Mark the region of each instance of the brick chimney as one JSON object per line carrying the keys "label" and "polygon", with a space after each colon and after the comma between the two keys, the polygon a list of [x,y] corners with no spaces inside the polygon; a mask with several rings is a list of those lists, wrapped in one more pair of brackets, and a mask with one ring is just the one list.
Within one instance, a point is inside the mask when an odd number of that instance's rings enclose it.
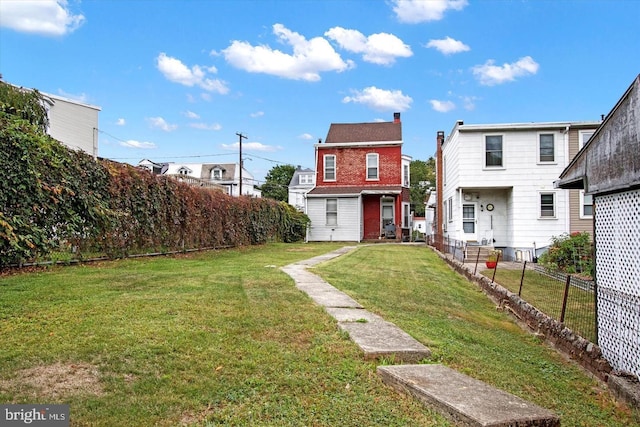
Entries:
{"label": "brick chimney", "polygon": [[393,123],[396,124],[400,124],[401,122],[400,117],[401,113],[399,112],[395,112],[394,115],[394,119]]}
{"label": "brick chimney", "polygon": [[436,193],[435,222],[436,220],[435,239],[436,247],[438,250],[442,250],[443,242],[443,228],[444,222],[443,213],[443,159],[442,146],[444,142],[444,131],[438,131],[437,134],[436,161]]}

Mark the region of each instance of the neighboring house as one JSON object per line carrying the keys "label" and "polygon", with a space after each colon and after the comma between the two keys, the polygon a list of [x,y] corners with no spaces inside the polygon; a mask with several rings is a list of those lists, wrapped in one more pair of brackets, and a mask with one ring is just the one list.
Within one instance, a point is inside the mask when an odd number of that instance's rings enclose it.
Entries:
{"label": "neighboring house", "polygon": [[552,237],[573,231],[592,230],[591,204],[589,197],[581,197],[579,191],[572,193],[554,188],[553,182],[568,163],[581,142],[585,142],[601,122],[562,122],[465,125],[462,121],[458,121],[445,141],[444,132],[438,132],[437,159],[438,171],[437,234],[474,245],[487,245],[502,249],[505,259],[529,260],[536,257],[550,245]]}
{"label": "neighboring house", "polygon": [[72,149],[81,150],[91,155],[95,158],[98,156],[98,119],[100,107],[78,102],[73,100],[45,93],[41,93],[45,100],[49,118],[49,127],[48,132],[50,136]]}
{"label": "neighboring house", "polygon": [[[144,158],[137,166],[146,168],[156,174],[169,175],[182,177],[186,180],[190,178],[194,178],[206,182],[215,184],[223,188],[226,193],[233,196],[239,196],[240,171],[237,163],[216,164],[212,163],[173,163],[173,162],[158,164]],[[261,197],[261,192],[253,186],[255,182],[252,174],[243,168],[242,177],[242,195],[254,197]]]}
{"label": "neighboring house", "polygon": [[413,217],[412,227],[412,231],[417,233],[417,237],[422,238],[423,238],[427,235],[426,218],[424,217]]}
{"label": "neighboring house", "polygon": [[402,154],[402,128],[399,113],[394,113],[394,120],[390,122],[362,123],[345,123],[331,124],[325,142],[316,144],[316,185],[307,195],[306,213],[311,221],[308,236],[309,241],[359,241],[385,238],[408,239],[410,234],[409,168],[411,157]]}
{"label": "neighboring house", "polygon": [[435,190],[429,192],[429,196],[425,204],[425,221],[426,237],[435,235],[435,222],[436,220],[435,211],[437,203],[437,198]]}
{"label": "neighboring house", "polygon": [[148,159],[143,159],[138,163],[138,167],[141,167],[149,170],[155,175],[161,175],[165,173],[168,168],[169,163],[157,163],[152,161]]}
{"label": "neighboring house", "polygon": [[294,172],[294,173],[288,187],[288,203],[304,213],[306,203],[306,194],[315,186],[315,171],[308,168],[303,169],[299,165]]}
{"label": "neighboring house", "polygon": [[[98,155],[98,123],[100,107],[39,91],[44,101],[44,106],[48,116],[49,124],[47,132],[51,137],[61,142],[66,146],[75,150],[81,150],[96,158]],[[30,91],[32,90],[12,85],[15,88],[24,91]]]}
{"label": "neighboring house", "polygon": [[597,293],[598,344],[604,356],[614,369],[634,373],[640,380],[640,75],[638,75],[589,141],[565,169],[556,183],[557,188],[584,191],[593,198],[595,219],[594,235],[595,251],[595,277]]}

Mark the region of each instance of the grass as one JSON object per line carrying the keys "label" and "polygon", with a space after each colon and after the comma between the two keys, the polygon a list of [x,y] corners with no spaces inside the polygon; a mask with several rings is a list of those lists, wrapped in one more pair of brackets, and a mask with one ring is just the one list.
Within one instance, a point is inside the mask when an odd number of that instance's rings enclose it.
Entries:
{"label": "grass", "polygon": [[[302,293],[278,267],[337,249],[341,244],[276,244],[225,251],[54,268],[30,273],[0,277],[0,401],[6,403],[69,403],[72,426],[155,425],[370,426],[449,426],[445,419],[383,385],[375,372],[376,362],[364,361],[358,348],[336,326],[334,320]],[[364,306],[390,320],[431,348],[435,360],[556,411],[565,425],[621,426],[639,422],[636,414],[617,404],[601,385],[532,336],[520,330],[504,313],[497,312],[481,292],[450,270],[439,258],[422,246],[376,245],[363,248],[315,268],[331,282],[352,295]]]}
{"label": "grass", "polygon": [[[543,312],[557,320],[561,319],[562,303],[565,287],[565,283],[532,270],[526,270],[521,293],[522,298]],[[570,286],[565,313],[564,324],[588,340],[596,342],[595,300],[593,292],[585,291],[574,286]],[[495,273],[495,282],[515,293],[519,293],[522,270],[498,269]],[[480,273],[488,277],[493,277],[493,270],[486,270]]]}
{"label": "grass", "polygon": [[632,412],[626,406],[617,404],[599,382],[532,335],[518,327],[506,313],[499,311],[477,287],[455,273],[427,248],[420,247],[384,245],[364,248],[317,267],[314,272],[351,296],[369,310],[394,323],[430,348],[433,354],[432,361],[441,363],[554,411],[562,417],[562,426],[621,426],[638,425],[640,421],[638,411]]}

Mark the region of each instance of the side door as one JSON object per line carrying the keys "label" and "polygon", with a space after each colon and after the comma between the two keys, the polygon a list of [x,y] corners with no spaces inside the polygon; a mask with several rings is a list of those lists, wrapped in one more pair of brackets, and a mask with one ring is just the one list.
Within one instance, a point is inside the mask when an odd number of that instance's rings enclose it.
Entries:
{"label": "side door", "polygon": [[477,208],[476,203],[464,203],[462,206],[462,224],[464,239],[466,241],[477,241]]}

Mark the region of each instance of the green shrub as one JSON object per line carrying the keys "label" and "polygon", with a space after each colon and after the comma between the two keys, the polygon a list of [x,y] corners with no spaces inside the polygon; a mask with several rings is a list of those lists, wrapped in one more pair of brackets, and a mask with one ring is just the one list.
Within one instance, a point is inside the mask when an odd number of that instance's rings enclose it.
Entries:
{"label": "green shrub", "polygon": [[540,264],[550,269],[557,270],[570,274],[581,274],[593,277],[594,270],[593,249],[592,239],[590,234],[586,232],[576,232],[571,234],[566,233],[552,238],[552,244],[547,251],[539,259]]}

